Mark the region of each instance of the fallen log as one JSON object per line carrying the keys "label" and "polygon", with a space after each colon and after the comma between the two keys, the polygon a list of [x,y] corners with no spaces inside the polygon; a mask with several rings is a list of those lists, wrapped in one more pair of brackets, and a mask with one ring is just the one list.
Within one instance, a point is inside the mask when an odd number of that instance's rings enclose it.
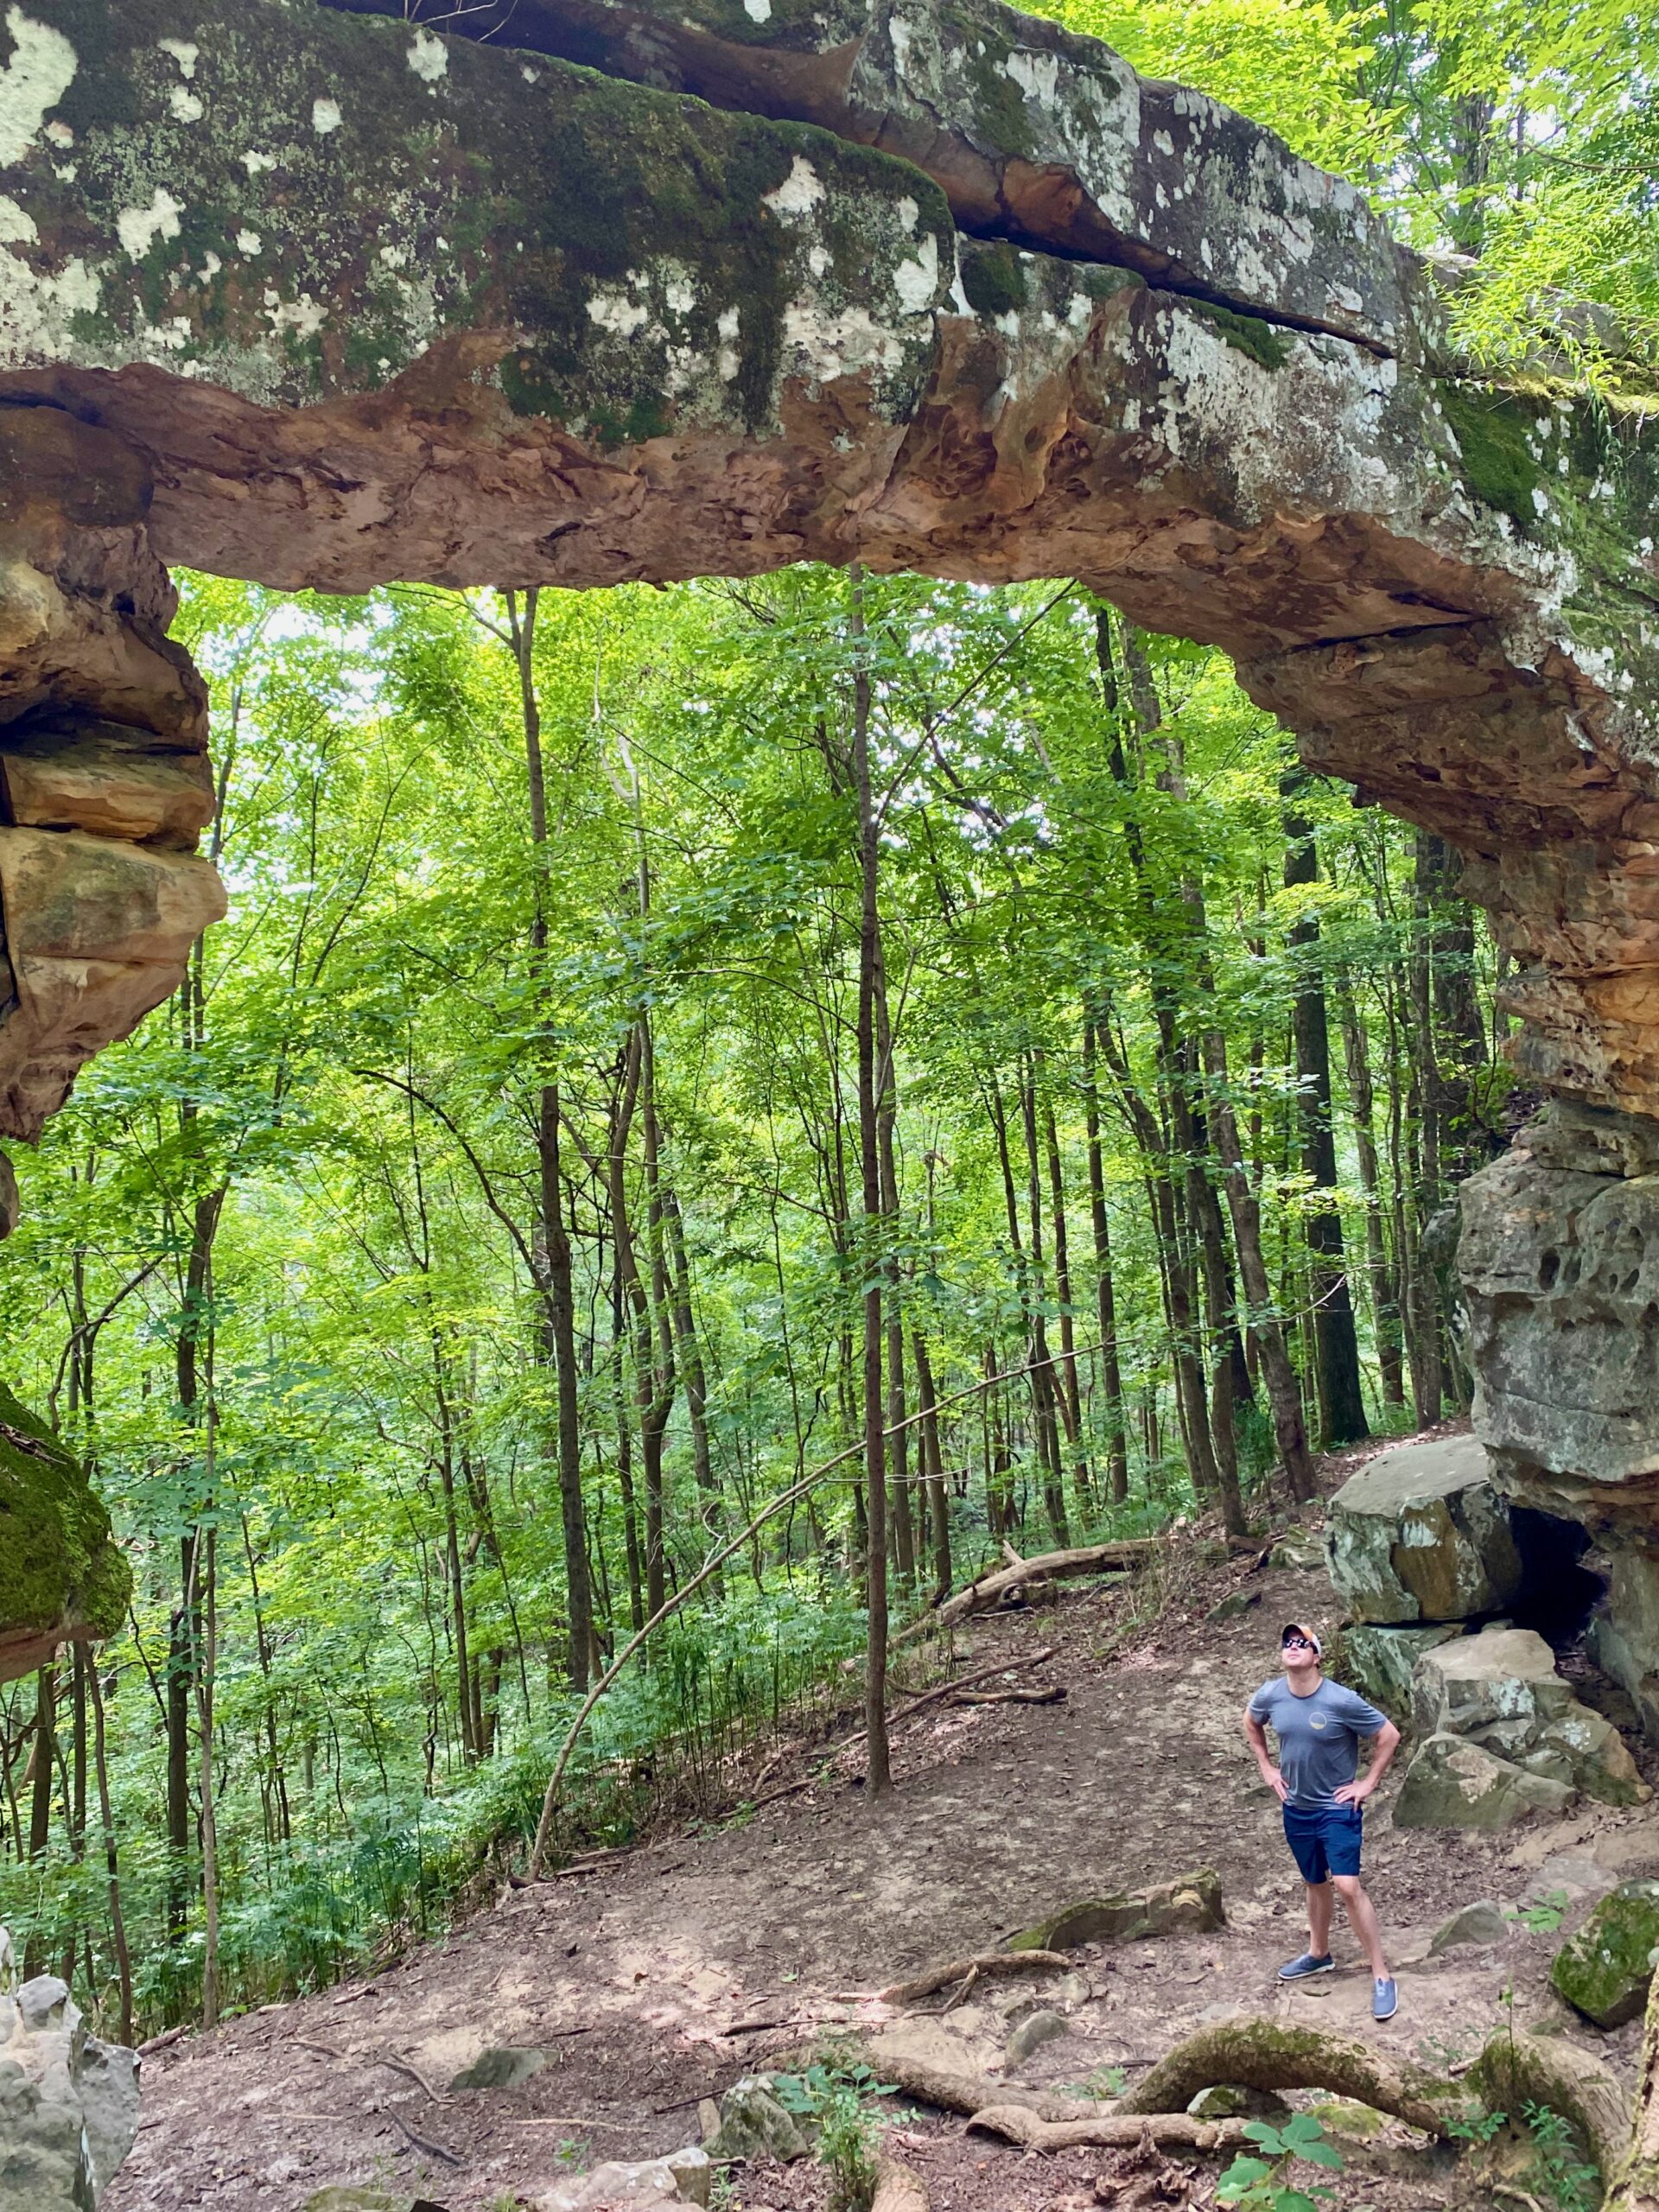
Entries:
{"label": "fallen log", "polygon": [[1118,2113],[1182,2113],[1199,2091],[1219,2084],[1273,2091],[1319,2088],[1357,2101],[1440,2138],[1448,2136],[1459,2095],[1451,2083],[1408,2062],[1400,2062],[1363,2043],[1259,2016],[1243,2016],[1205,2027],[1174,2047],[1135,2087],[1116,2102]]}
{"label": "fallen log", "polygon": [[913,1698],[889,1715],[889,1730],[902,1725],[924,1710],[996,1676],[1027,1669],[1046,1662],[1055,1656],[1055,1646],[1046,1646],[1023,1656],[1000,1659],[966,1675],[938,1685]]}
{"label": "fallen log", "polygon": [[878,1993],[880,2003],[896,2005],[912,2004],[964,1980],[972,1973],[982,1978],[1006,1976],[1024,1972],[1060,1974],[1070,1971],[1074,1962],[1057,1951],[1033,1950],[1017,1953],[1002,1952],[978,1955],[954,1961]]}
{"label": "fallen log", "polygon": [[949,1705],[974,1707],[1007,1704],[1045,1706],[1066,1700],[1067,1690],[1062,1684],[1001,1689],[965,1689],[958,1686],[945,1701]]}
{"label": "fallen log", "polygon": [[936,1608],[923,1614],[892,1639],[895,1648],[931,1630],[949,1627],[974,1613],[985,1610],[1027,1583],[1079,1575],[1112,1567],[1134,1568],[1160,1547],[1159,1538],[1142,1538],[1057,1551],[1034,1556],[977,1579]]}
{"label": "fallen log", "polygon": [[924,2181],[913,2169],[893,2158],[883,2155],[878,2158],[876,2185],[869,2212],[931,2212],[931,2201]]}
{"label": "fallen log", "polygon": [[1001,2102],[972,2115],[968,2121],[969,2132],[993,2135],[1028,2150],[1047,2153],[1083,2147],[1131,2148],[1147,2141],[1156,2149],[1179,2148],[1208,2151],[1234,2149],[1248,2144],[1244,2120],[1235,2119],[1205,2121],[1185,2113],[1133,2114],[1103,2113],[1090,2117],[1060,2120],[1045,2120],[1022,2107]]}

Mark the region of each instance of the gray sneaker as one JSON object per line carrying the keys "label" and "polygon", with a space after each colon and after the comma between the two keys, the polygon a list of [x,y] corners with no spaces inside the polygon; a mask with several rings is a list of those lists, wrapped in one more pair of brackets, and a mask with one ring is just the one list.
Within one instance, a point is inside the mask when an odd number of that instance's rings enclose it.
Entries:
{"label": "gray sneaker", "polygon": [[1282,1981],[1294,1981],[1335,1970],[1332,1955],[1316,1955],[1308,1951],[1279,1969],[1278,1979]]}
{"label": "gray sneaker", "polygon": [[1381,2022],[1392,2018],[1398,2009],[1397,1986],[1393,1977],[1375,1980],[1372,2010],[1374,2020]]}

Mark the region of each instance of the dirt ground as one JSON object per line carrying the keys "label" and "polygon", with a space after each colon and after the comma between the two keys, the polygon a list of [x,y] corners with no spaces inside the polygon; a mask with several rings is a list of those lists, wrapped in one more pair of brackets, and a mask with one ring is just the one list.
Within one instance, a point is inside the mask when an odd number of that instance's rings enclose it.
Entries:
{"label": "dirt ground", "polygon": [[[1034,2087],[1131,2078],[1198,2024],[1242,2009],[1314,2020],[1446,2069],[1473,2056],[1513,1993],[1514,2017],[1582,2043],[1623,2072],[1634,2066],[1640,2023],[1605,2037],[1567,2013],[1546,1983],[1553,1951],[1600,1893],[1634,1873],[1659,1872],[1659,1809],[1605,1810],[1493,1837],[1392,1828],[1397,1770],[1368,1811],[1367,1872],[1399,1974],[1401,2011],[1385,2028],[1370,2022],[1370,1974],[1339,1921],[1337,1974],[1294,1990],[1275,1984],[1274,1968],[1305,1947],[1300,1892],[1276,1815],[1240,1737],[1241,1707],[1274,1665],[1281,1623],[1332,1612],[1325,1576],[1240,1560],[1188,1571],[1157,1630],[1124,1640],[1124,1590],[1071,1591],[1057,1605],[981,1619],[957,1643],[964,1670],[1054,1645],[1053,1661],[1014,1679],[1064,1684],[1060,1704],[935,1709],[894,1737],[896,1791],[874,1804],[846,1770],[715,1832],[665,1837],[593,1873],[518,1891],[377,1976],[175,2044],[145,2060],[142,2132],[104,2212],[296,2212],[326,2183],[376,2183],[461,2212],[527,2199],[584,2165],[668,2152],[698,2139],[697,2101],[826,2029],[874,2029],[898,2017],[867,1994],[925,1966],[986,1948],[1073,1899],[1208,1866],[1220,1873],[1228,1921],[1222,1931],[1078,1953],[1089,1993],[1068,2015],[1067,2031],[1007,2077]],[[1042,2158],[968,2135],[963,2120],[903,2108],[893,2113],[893,2146],[926,2177],[935,2212],[1014,2212],[1093,2204],[1101,2152]],[[1396,2126],[1337,2179],[1336,2202],[1402,2212],[1446,2202],[1456,2186],[1413,2157]],[[1516,1923],[1502,1947],[1427,1957],[1428,1936],[1446,1914],[1481,1897],[1515,1907],[1550,1898],[1566,1916],[1553,1930]],[[733,2204],[750,2212],[817,2212],[823,2175],[804,2164],[737,2174]],[[552,2062],[519,2088],[448,2094],[451,2077],[492,2044],[541,2045]],[[958,2038],[972,2062],[1001,2073],[1007,2019],[971,2001],[922,2031]],[[1235,1591],[1255,1600],[1221,1621],[1210,1611]],[[1043,1985],[1008,1985],[1030,2009]],[[1210,2199],[1211,2160],[1193,2201]]]}

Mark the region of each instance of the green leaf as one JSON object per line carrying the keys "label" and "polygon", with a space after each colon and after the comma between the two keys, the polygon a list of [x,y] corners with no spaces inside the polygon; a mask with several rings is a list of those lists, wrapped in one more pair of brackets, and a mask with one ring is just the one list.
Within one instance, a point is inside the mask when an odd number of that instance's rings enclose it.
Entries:
{"label": "green leaf", "polygon": [[1299,2145],[1297,2154],[1301,2159],[1328,2170],[1338,2171],[1343,2168],[1344,2161],[1340,2153],[1329,2143],[1322,2141]]}

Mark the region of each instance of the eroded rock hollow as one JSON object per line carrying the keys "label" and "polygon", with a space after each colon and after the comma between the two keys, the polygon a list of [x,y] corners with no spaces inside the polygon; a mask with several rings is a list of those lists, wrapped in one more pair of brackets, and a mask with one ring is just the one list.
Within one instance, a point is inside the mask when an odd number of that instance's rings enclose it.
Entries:
{"label": "eroded rock hollow", "polygon": [[1511,390],[1471,372],[1450,344],[1433,270],[1398,246],[1353,188],[1296,160],[1274,136],[1190,91],[1142,81],[1109,49],[984,0],[828,0],[816,15],[752,0],[517,0],[461,12],[392,0],[315,7],[259,0],[32,0],[8,10],[0,43],[0,1134],[32,1139],[87,1058],[166,995],[222,893],[192,845],[213,804],[202,686],[166,634],[168,561],[282,586],[359,590],[391,580],[580,586],[760,571],[810,557],[990,582],[1074,575],[1149,625],[1224,646],[1310,761],[1452,842],[1514,964],[1521,1067],[1571,1111],[1465,1192],[1465,1244],[1483,1430],[1515,1488],[1594,1522],[1621,1549],[1626,1671],[1659,1719],[1658,1573],[1643,1564],[1659,1470],[1658,1298],[1644,1244],[1659,1179],[1659,588],[1653,446],[1637,420],[1582,405],[1545,365]]}

